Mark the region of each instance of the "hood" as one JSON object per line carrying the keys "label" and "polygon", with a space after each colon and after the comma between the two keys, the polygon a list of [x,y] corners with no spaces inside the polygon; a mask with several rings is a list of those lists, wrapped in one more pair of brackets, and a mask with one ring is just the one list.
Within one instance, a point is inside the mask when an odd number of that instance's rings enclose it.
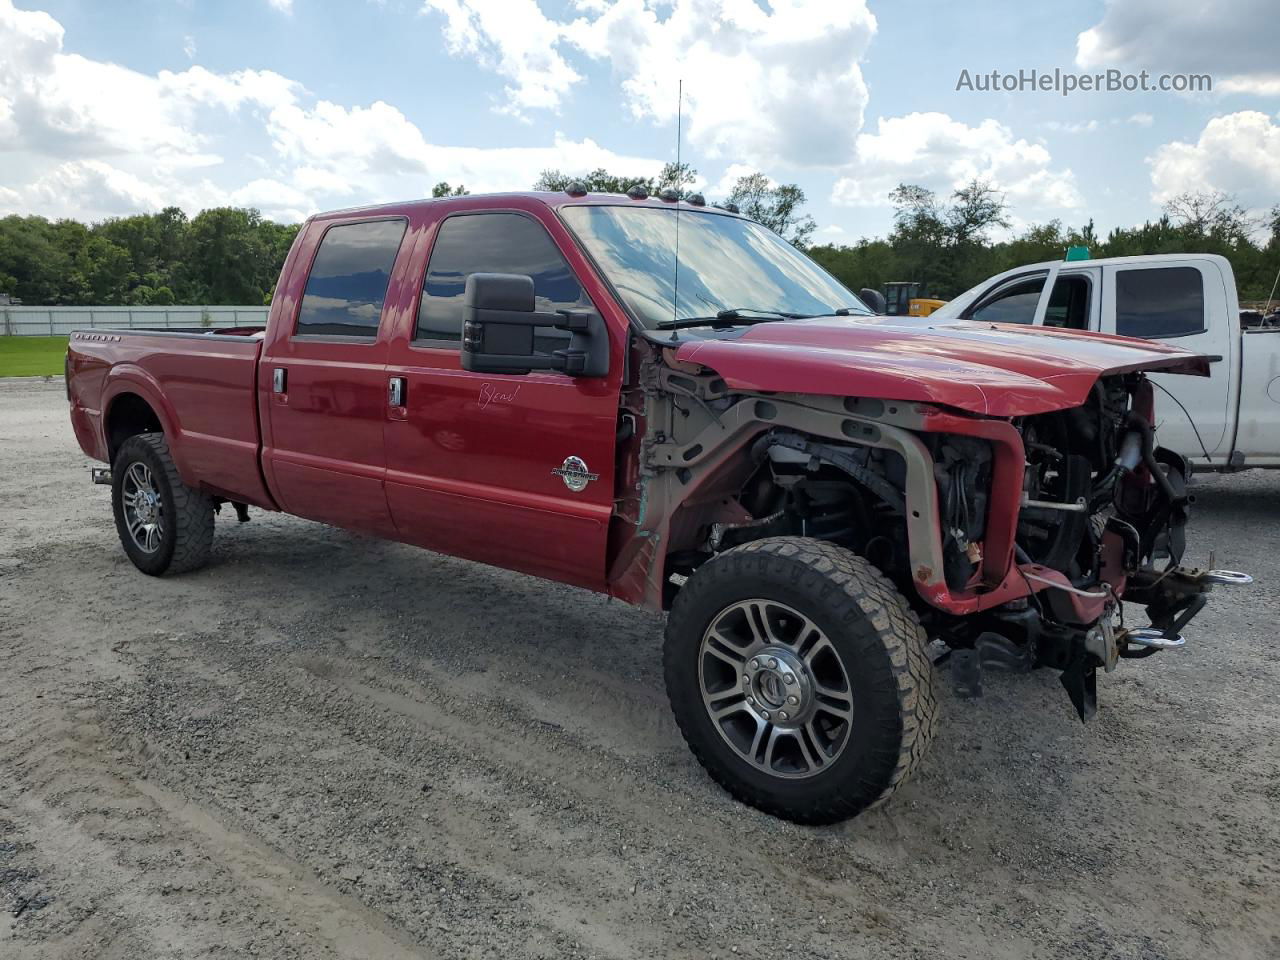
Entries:
{"label": "hood", "polygon": [[863,397],[940,404],[981,415],[1007,417],[1030,415],[1081,405],[1100,376],[1139,370],[1155,370],[1208,376],[1210,358],[1152,341],[1052,328],[901,317],[834,317],[757,324],[735,338],[686,339],[675,350],[675,359],[712,368],[734,389],[757,391]]}

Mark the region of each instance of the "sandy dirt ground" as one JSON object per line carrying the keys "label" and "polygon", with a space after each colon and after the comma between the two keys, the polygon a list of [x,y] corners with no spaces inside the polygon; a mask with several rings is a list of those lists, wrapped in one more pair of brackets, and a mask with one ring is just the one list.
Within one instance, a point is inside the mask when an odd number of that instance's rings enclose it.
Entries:
{"label": "sandy dirt ground", "polygon": [[660,677],[660,619],[589,593],[261,512],[247,526],[220,518],[212,564],[198,574],[155,580],[135,572],[116,541],[106,488],[93,486],[68,424],[61,382],[7,381],[0,388],[0,957],[19,958],[708,958],[1256,958],[1280,956],[1280,603],[1280,476],[1252,473],[1199,481],[1190,560],[1253,571],[1258,585],[1214,596],[1185,649],[1131,663],[1099,679],[1100,714],[1081,726],[1052,673],[990,678],[984,700],[956,701],[942,670],[943,724],[921,773],[884,809],[835,828],[801,829],[729,800],[690,758],[670,717]]}

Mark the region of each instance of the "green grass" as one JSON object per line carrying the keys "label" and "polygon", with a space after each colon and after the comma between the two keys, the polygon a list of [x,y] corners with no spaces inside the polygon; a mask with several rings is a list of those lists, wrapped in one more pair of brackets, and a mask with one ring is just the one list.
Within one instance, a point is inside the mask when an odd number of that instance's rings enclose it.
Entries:
{"label": "green grass", "polygon": [[64,371],[64,359],[67,351],[68,337],[64,336],[41,337],[27,336],[0,336],[0,377],[62,375]]}

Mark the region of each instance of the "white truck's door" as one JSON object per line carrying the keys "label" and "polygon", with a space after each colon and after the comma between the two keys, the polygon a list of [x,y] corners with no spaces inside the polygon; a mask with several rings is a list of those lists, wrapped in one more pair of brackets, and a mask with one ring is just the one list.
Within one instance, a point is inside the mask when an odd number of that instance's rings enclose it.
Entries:
{"label": "white truck's door", "polygon": [[1280,467],[1280,328],[1268,327],[1246,331],[1241,338],[1240,395],[1237,431],[1235,437],[1235,452],[1244,459],[1244,466]]}
{"label": "white truck's door", "polygon": [[1103,269],[1101,332],[1166,341],[1175,346],[1221,358],[1211,365],[1211,377],[1154,374],[1152,380],[1178,400],[1186,412],[1158,388],[1156,401],[1158,442],[1199,464],[1206,463],[1205,450],[1219,466],[1230,453],[1239,382],[1231,373],[1239,369],[1238,318],[1231,317],[1228,301],[1234,302],[1234,289],[1228,292],[1218,264],[1206,258],[1187,257],[1126,265],[1107,264]]}

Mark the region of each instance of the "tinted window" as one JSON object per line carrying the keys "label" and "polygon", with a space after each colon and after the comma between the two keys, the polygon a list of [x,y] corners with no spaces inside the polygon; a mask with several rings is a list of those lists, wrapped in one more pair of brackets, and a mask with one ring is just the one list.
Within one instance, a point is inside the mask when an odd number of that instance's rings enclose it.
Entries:
{"label": "tinted window", "polygon": [[1044,282],[1045,276],[1039,276],[1016,282],[1003,289],[972,312],[971,319],[979,321],[996,323],[1029,324],[1033,322],[1036,309]]}
{"label": "tinted window", "polygon": [[[442,223],[432,249],[419,311],[417,339],[459,340],[462,323],[463,300],[466,278],[470,273],[487,272],[532,276],[538,310],[551,312],[560,309],[591,309],[590,303],[568,265],[541,224],[523,215],[504,213],[453,216]],[[565,341],[569,335],[550,330],[539,333],[538,340]]]}
{"label": "tinted window", "polygon": [[1045,326],[1081,330],[1087,330],[1089,325],[1090,291],[1090,282],[1086,276],[1060,276],[1055,283],[1043,322]]}
{"label": "tinted window", "polygon": [[1200,271],[1191,267],[1119,270],[1116,275],[1116,332],[1122,335],[1145,338],[1169,338],[1199,333],[1205,330],[1203,288]]}
{"label": "tinted window", "polygon": [[313,262],[297,323],[297,334],[375,337],[392,268],[406,225],[403,220],[385,220],[333,226],[326,231]]}

